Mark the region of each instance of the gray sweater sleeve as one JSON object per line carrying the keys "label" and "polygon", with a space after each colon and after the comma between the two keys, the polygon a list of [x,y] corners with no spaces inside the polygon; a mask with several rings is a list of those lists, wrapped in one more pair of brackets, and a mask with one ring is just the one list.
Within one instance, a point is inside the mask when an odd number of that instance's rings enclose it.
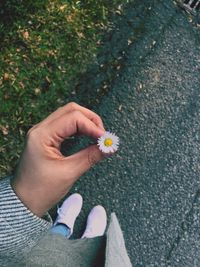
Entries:
{"label": "gray sweater sleeve", "polygon": [[43,234],[45,234],[51,226],[52,222],[51,218],[47,213],[46,218],[40,218],[33,214],[19,199],[14,192],[10,184],[11,177],[7,177],[0,180],[0,261],[0,265],[10,258],[21,258],[27,254],[30,250],[36,244]]}

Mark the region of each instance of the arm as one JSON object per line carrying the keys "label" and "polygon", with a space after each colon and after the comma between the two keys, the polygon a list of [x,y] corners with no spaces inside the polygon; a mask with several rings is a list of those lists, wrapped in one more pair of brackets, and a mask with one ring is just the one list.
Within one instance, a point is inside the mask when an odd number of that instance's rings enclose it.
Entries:
{"label": "arm", "polygon": [[2,264],[6,262],[11,258],[17,257],[19,259],[31,249],[36,243],[41,236],[51,227],[52,223],[50,216],[46,215],[46,218],[40,218],[34,215],[19,199],[16,195],[12,188],[10,184],[12,177],[7,177],[0,180],[0,265],[3,266]]}
{"label": "arm", "polygon": [[9,256],[13,253],[18,256],[26,254],[29,249],[36,244],[41,235],[50,228],[52,222],[42,219],[45,213],[62,198],[66,195],[76,180],[94,164],[103,159],[103,157],[96,145],[90,146],[68,157],[64,157],[60,152],[60,146],[62,141],[68,137],[77,134],[87,135],[96,139],[102,135],[105,131],[101,120],[99,116],[93,112],[74,103],[71,103],[57,110],[44,120],[32,128],[27,135],[26,145],[21,157],[17,172],[10,185],[10,179],[0,180],[0,259],[4,257]]}

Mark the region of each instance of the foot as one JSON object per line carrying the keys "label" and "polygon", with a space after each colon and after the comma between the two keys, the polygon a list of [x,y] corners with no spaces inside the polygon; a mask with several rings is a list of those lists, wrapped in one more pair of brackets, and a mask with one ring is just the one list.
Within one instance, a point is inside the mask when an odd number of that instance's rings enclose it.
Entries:
{"label": "foot", "polygon": [[106,227],[107,221],[107,217],[105,209],[102,206],[98,205],[93,208],[89,214],[87,221],[86,229],[82,237],[80,238],[93,238],[95,237],[104,235],[104,234]]}
{"label": "foot", "polygon": [[65,224],[70,230],[70,235],[67,237],[69,237],[72,235],[75,221],[81,210],[83,202],[82,196],[80,194],[76,193],[74,194],[73,194],[64,201],[62,205],[57,211],[58,215],[54,224],[54,225],[61,224]]}

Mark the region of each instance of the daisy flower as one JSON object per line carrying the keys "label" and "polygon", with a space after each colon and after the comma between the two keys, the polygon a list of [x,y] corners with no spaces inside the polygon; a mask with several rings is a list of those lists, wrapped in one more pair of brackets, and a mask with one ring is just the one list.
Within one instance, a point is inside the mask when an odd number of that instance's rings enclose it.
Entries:
{"label": "daisy flower", "polygon": [[117,151],[118,150],[119,142],[119,137],[118,137],[113,133],[109,133],[111,132],[106,131],[103,136],[102,136],[97,140],[97,144],[99,147],[100,151],[102,151],[102,152],[107,154],[108,153],[113,153]]}

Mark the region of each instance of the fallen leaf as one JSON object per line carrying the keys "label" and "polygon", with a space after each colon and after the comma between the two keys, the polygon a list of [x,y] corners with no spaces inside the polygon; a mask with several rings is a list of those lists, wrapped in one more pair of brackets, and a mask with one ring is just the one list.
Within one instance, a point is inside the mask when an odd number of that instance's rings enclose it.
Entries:
{"label": "fallen leaf", "polygon": [[23,89],[25,88],[25,84],[24,86],[23,82],[19,82],[20,87]]}
{"label": "fallen leaf", "polygon": [[3,78],[4,80],[8,80],[9,78],[9,74],[8,73],[4,73]]}
{"label": "fallen leaf", "polygon": [[8,131],[9,127],[7,126],[0,126],[1,132],[2,130],[3,135],[8,135],[9,132]]}
{"label": "fallen leaf", "polygon": [[3,97],[4,97],[4,101],[5,100],[9,99],[9,96],[6,92]]}
{"label": "fallen leaf", "polygon": [[118,108],[118,109],[121,113],[122,107],[122,103]]}
{"label": "fallen leaf", "polygon": [[36,89],[34,91],[36,95],[39,95],[41,92],[42,91],[38,88],[34,88]]}
{"label": "fallen leaf", "polygon": [[50,78],[47,76],[45,78],[48,83],[50,84],[51,82]]}
{"label": "fallen leaf", "polygon": [[61,8],[59,8],[62,12],[67,6],[67,4],[65,4],[59,7]]}
{"label": "fallen leaf", "polygon": [[30,38],[29,37],[29,33],[30,32],[26,31],[22,33],[23,37],[26,39]]}

